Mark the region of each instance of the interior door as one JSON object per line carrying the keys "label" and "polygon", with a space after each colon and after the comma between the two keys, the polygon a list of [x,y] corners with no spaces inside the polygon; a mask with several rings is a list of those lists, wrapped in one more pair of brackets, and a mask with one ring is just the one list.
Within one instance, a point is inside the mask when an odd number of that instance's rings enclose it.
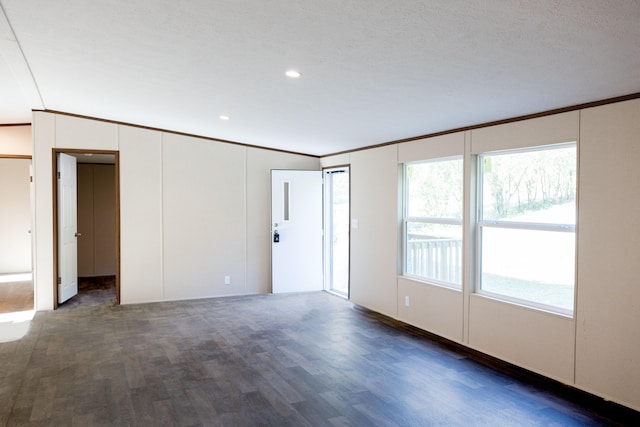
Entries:
{"label": "interior door", "polygon": [[323,289],[322,256],[322,171],[287,170],[271,170],[271,212],[272,276],[272,293],[318,291]]}
{"label": "interior door", "polygon": [[77,179],[76,158],[59,152],[58,157],[57,211],[58,228],[58,304],[64,302],[78,293],[77,263]]}

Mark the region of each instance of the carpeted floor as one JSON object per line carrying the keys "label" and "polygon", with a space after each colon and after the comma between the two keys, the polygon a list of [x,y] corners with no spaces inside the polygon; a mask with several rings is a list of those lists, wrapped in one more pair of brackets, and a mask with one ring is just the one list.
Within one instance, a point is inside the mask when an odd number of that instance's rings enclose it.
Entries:
{"label": "carpeted floor", "polygon": [[78,294],[65,302],[58,306],[58,310],[68,310],[80,306],[86,307],[104,305],[115,305],[116,301],[116,291],[115,276],[100,276],[98,277],[82,277],[78,279]]}

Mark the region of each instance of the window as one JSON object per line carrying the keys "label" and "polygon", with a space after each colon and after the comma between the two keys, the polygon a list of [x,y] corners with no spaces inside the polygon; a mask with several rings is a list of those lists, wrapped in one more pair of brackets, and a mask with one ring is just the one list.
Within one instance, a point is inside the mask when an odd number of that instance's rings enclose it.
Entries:
{"label": "window", "polygon": [[463,200],[463,158],[453,158],[426,162],[405,164],[404,169],[404,248],[403,274],[451,286],[461,287],[462,273],[462,222]]}
{"label": "window", "polygon": [[576,144],[572,143],[544,147],[525,151],[512,151],[491,153],[478,156],[478,248],[478,292],[521,303],[571,314],[574,305],[576,181]]}

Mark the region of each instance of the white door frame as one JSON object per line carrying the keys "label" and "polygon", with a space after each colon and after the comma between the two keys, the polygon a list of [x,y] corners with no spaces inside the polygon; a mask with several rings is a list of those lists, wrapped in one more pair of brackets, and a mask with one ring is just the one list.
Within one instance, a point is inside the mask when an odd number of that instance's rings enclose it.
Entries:
{"label": "white door frame", "polygon": [[[323,168],[323,226],[324,230],[323,255],[324,263],[323,267],[324,273],[324,289],[329,292],[335,293],[349,299],[350,289],[350,241],[351,233],[350,220],[351,216],[350,167],[348,164]],[[330,200],[328,196],[332,195],[333,190],[327,183],[327,177],[336,170],[345,170],[349,177],[349,200],[347,224],[347,235],[349,243],[347,250],[347,289],[346,294],[333,288],[333,247],[330,240],[333,236],[333,224],[329,224],[332,220]]]}

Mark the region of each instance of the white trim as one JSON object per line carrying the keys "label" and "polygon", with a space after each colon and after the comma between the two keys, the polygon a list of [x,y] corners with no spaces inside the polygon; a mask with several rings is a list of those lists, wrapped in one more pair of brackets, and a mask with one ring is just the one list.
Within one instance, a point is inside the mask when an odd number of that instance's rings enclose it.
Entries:
{"label": "white trim", "polygon": [[[476,194],[475,203],[477,219],[475,223],[476,227],[475,234],[475,277],[472,283],[470,293],[505,302],[574,318],[575,314],[576,300],[575,296],[577,279],[575,274],[573,283],[574,293],[573,309],[571,310],[542,303],[488,291],[481,289],[482,275],[482,228],[496,228],[529,231],[564,232],[576,235],[574,263],[577,266],[577,237],[575,219],[574,224],[556,223],[545,223],[498,220],[483,220],[483,198],[484,158],[488,157],[545,151],[570,148],[576,148],[576,174],[578,165],[578,146],[577,141],[567,142],[516,148],[479,153],[475,154],[476,170]],[[576,180],[576,198],[578,192]]]}

